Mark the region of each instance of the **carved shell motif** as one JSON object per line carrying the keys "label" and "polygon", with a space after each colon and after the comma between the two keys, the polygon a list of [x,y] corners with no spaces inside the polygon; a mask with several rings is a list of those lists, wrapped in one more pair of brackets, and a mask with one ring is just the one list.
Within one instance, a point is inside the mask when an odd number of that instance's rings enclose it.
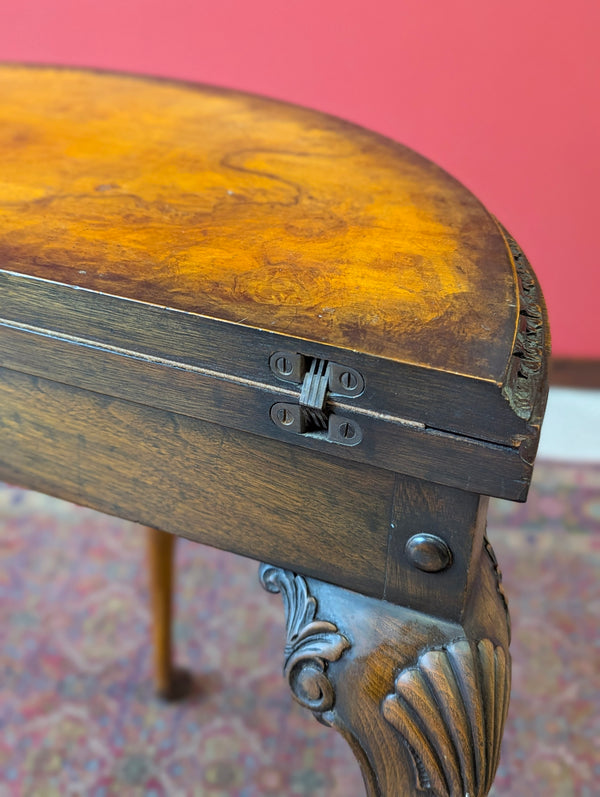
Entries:
{"label": "carved shell motif", "polygon": [[287,678],[294,697],[305,707],[318,714],[328,711],[334,706],[335,692],[326,672],[328,663],[337,661],[350,646],[350,642],[333,623],[323,620],[315,620],[318,602],[309,592],[305,578],[289,571],[263,564],[260,568],[259,577],[265,589],[274,593],[281,592],[286,616],[287,639],[284,654],[284,674]]}
{"label": "carved shell motif", "polygon": [[501,648],[485,638],[476,645],[461,639],[440,649],[424,651],[415,666],[402,671],[396,680],[394,693],[385,697],[382,713],[404,738],[413,758],[420,787],[436,797],[485,797],[491,787],[498,764],[503,727],[507,713],[510,690],[510,656]]}

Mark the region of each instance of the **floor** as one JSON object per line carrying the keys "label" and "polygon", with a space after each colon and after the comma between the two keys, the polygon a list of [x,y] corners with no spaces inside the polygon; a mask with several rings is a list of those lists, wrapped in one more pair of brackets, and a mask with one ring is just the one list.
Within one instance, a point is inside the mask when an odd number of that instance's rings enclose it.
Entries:
{"label": "floor", "polygon": [[551,388],[538,451],[538,458],[558,461],[589,462],[600,462],[600,390],[581,390],[555,387]]}
{"label": "floor", "polygon": [[[144,535],[137,526],[25,490],[0,486],[0,797],[299,797],[365,797],[359,771],[348,746],[337,733],[321,726],[292,699],[281,673],[284,624],[280,598],[259,588],[255,562],[182,540],[178,548],[178,584],[177,637],[178,659],[196,674],[195,696],[177,705],[162,705],[152,694],[148,598],[144,559]],[[503,571],[512,617],[513,692],[493,797],[599,797],[600,675],[598,640],[600,609],[600,465],[545,462],[538,463],[528,503],[491,502],[488,531]]]}
{"label": "floor", "polygon": [[[0,486],[0,797],[364,797],[360,774],[348,746],[337,734],[319,725],[292,700],[280,671],[284,630],[280,597],[266,594],[258,585],[254,562],[181,540],[178,552],[177,648],[179,660],[195,672],[197,687],[192,700],[166,707],[152,695],[148,603],[144,558],[144,537],[137,526],[31,492]],[[597,797],[600,792],[600,664],[597,644],[600,610],[600,391],[552,390],[532,489],[527,504],[492,501],[488,530],[502,568],[513,621],[513,693],[493,797]]]}

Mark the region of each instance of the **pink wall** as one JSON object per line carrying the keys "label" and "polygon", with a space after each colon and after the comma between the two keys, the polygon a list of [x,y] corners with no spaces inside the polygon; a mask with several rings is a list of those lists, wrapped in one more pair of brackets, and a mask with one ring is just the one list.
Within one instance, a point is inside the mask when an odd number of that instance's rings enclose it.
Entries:
{"label": "pink wall", "polygon": [[518,238],[541,278],[550,310],[555,354],[600,357],[597,236],[600,225],[598,194],[600,171],[600,0],[357,0],[168,0],[0,0],[0,59],[88,65],[174,76],[246,89],[313,106],[366,125],[406,143],[444,166],[473,190]]}

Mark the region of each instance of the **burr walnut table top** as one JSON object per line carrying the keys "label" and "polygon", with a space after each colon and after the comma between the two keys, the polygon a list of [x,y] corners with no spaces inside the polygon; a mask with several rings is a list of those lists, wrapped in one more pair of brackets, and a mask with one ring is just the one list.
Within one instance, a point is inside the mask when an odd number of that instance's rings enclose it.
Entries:
{"label": "burr walnut table top", "polygon": [[65,69],[6,66],[0,69],[0,267],[5,270],[210,317],[380,357],[502,383],[517,329],[518,301],[514,264],[498,224],[468,191],[438,167],[397,143],[332,117],[271,100],[229,91],[136,77]]}
{"label": "burr walnut table top", "polygon": [[[0,75],[0,367],[280,441],[327,455],[475,492],[522,500],[527,493],[544,404],[547,333],[543,301],[534,275],[517,245],[471,193],[439,168],[400,144],[335,118],[273,100],[232,91],[146,77],[50,67],[4,65]],[[325,392],[310,393],[311,370],[343,375],[349,368],[360,390],[313,376]],[[299,364],[289,380],[283,379],[276,362]]]}

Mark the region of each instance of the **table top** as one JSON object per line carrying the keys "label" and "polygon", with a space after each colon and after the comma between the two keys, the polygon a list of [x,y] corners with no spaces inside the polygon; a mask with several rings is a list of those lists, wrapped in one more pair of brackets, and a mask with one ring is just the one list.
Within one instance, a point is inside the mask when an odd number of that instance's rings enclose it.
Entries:
{"label": "table top", "polygon": [[372,132],[317,112],[242,93],[170,81],[80,70],[10,65],[0,68],[0,269],[152,304],[168,307],[398,361],[501,383],[513,348],[519,313],[515,265],[499,226],[472,194],[441,169],[408,149]]}

